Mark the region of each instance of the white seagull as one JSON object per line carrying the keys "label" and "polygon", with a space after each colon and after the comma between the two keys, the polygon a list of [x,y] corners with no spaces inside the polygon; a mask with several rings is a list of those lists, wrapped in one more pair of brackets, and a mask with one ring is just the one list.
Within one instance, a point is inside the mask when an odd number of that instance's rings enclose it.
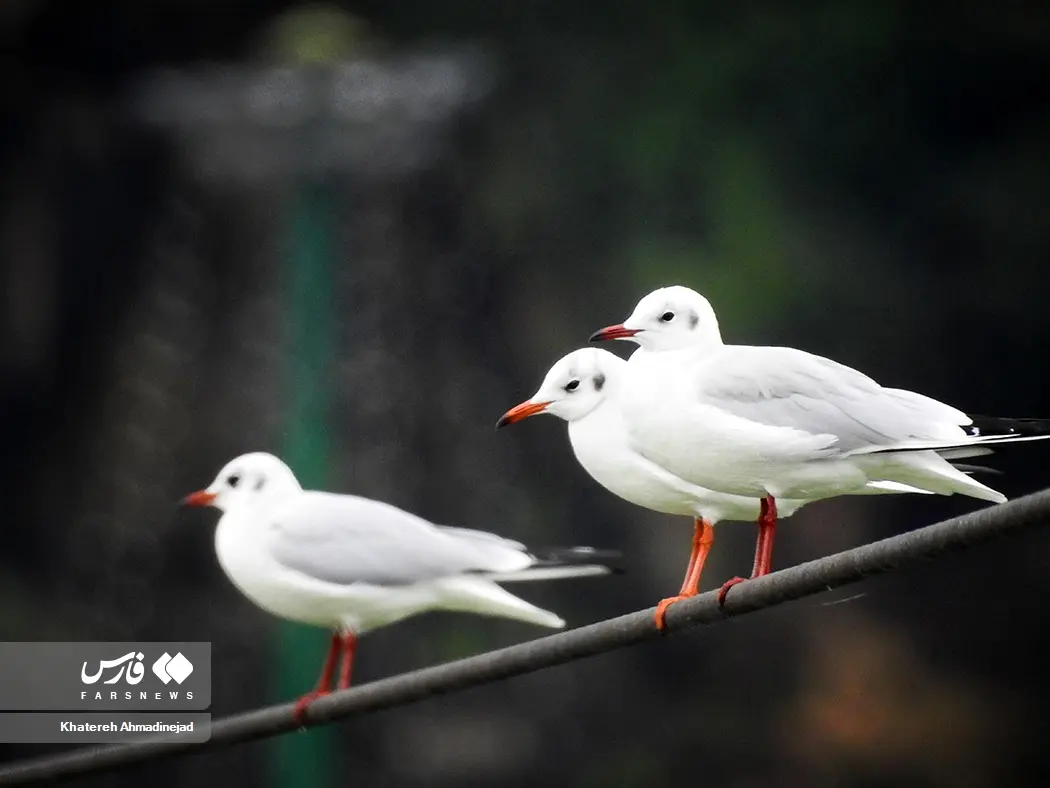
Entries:
{"label": "white seagull", "polygon": [[228,462],[208,488],[186,496],[183,505],[216,507],[223,512],[215,531],[215,547],[219,563],[232,583],[255,604],[278,617],[331,629],[334,633],[317,688],[300,699],[295,710],[299,720],[312,699],[331,693],[332,674],[341,651],[338,689],[348,688],[357,635],[428,610],[449,610],[509,618],[553,628],[563,627],[566,621],[507,592],[496,583],[603,575],[613,570],[600,562],[618,554],[585,547],[558,549],[532,554],[520,543],[487,532],[436,525],[393,506],[358,496],[303,490],[288,466],[270,453],[248,453]]}
{"label": "white seagull", "polygon": [[[655,619],[658,627],[664,630],[666,610],[673,603],[698,593],[700,578],[714,539],[713,526],[721,520],[753,520],[761,513],[757,498],[716,492],[687,482],[647,459],[634,449],[621,413],[618,400],[627,361],[607,351],[594,348],[583,348],[563,357],[550,369],[535,395],[505,413],[496,424],[499,428],[537,414],[555,415],[567,422],[570,442],[575,457],[587,473],[610,492],[632,503],[662,513],[694,517],[692,550],[679,594],[664,599],[658,604]],[[804,501],[781,501],[781,516],[790,516]]]}
{"label": "white seagull", "polygon": [[[766,506],[757,497],[718,492],[687,481],[650,460],[637,450],[621,411],[621,397],[628,361],[598,348],[582,348],[558,360],[548,372],[536,393],[504,414],[497,423],[498,428],[538,414],[553,415],[567,422],[569,439],[575,457],[587,473],[606,489],[624,500],[661,513],[694,517],[692,550],[681,589],[677,595],[663,599],[657,606],[656,621],[658,627],[664,629],[666,609],[675,602],[697,593],[702,571],[714,539],[713,525],[724,520],[752,520],[769,517]],[[921,490],[879,480],[872,482],[860,492],[872,494]],[[778,503],[779,516],[788,517],[808,501],[804,500],[781,499]],[[756,563],[764,556],[760,545],[756,553]]]}
{"label": "white seagull", "polygon": [[[766,552],[753,577],[770,570],[777,500],[812,500],[864,491],[872,482],[887,481],[910,489],[896,490],[950,495],[956,493],[994,502],[1006,501],[1006,497],[953,466],[950,461],[985,454],[1000,443],[1050,438],[1050,420],[974,417],[926,396],[906,390],[885,387],[860,372],[825,358],[792,348],[723,344],[714,310],[704,296],[683,286],[658,289],[642,299],[625,322],[596,331],[591,340],[628,339],[641,347],[629,358],[620,403],[629,435],[640,454],[680,478],[714,490],[763,500],[770,516],[760,521],[759,548]],[[724,586],[723,595],[739,577]]]}

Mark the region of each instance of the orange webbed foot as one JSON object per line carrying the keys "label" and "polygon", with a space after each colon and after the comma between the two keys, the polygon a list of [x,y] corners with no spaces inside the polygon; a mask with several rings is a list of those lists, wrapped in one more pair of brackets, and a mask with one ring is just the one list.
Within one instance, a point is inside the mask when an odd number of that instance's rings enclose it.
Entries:
{"label": "orange webbed foot", "polygon": [[724,583],[718,593],[718,603],[720,608],[724,606],[728,591],[733,587],[741,583],[746,582],[746,578],[738,577],[734,577]]}
{"label": "orange webbed foot", "polygon": [[656,627],[662,632],[666,630],[666,623],[665,619],[667,611],[672,605],[684,599],[694,596],[693,594],[680,594],[662,600],[658,603],[654,617]]}
{"label": "orange webbed foot", "polygon": [[329,690],[314,690],[300,697],[296,702],[293,713],[293,718],[300,726],[304,726],[304,718],[306,710],[312,702],[321,697],[331,694]]}

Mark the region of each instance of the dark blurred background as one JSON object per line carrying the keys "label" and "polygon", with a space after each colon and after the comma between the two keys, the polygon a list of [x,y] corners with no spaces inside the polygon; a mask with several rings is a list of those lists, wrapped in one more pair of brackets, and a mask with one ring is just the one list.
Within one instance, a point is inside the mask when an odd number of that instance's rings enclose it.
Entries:
{"label": "dark blurred background", "polygon": [[[66,3],[8,0],[0,6],[0,489],[7,521],[0,559],[0,636],[9,640],[211,640],[216,716],[292,698],[314,683],[327,634],[274,621],[242,598],[219,571],[211,545],[214,514],[177,511],[174,503],[241,452],[270,449],[285,458],[306,484],[383,499],[439,522],[490,529],[533,543],[593,544],[624,549],[628,575],[516,589],[579,625],[650,605],[677,589],[689,550],[690,522],[639,510],[605,493],[574,463],[561,422],[538,419],[494,435],[495,418],[534,391],[549,366],[660,284],[683,283],[705,292],[719,313],[726,341],[795,345],[861,368],[888,385],[914,388],[975,413],[1050,417],[1046,359],[1050,234],[1050,14],[1043,3],[763,2],[746,4],[408,1],[312,5],[260,0]],[[85,786],[222,786],[927,786],[1043,785],[1048,768],[1045,652],[1050,536],[1036,533],[736,621],[552,670],[297,735],[86,780]],[[983,506],[969,499],[892,496],[818,502],[783,524],[775,565],[791,565]],[[354,676],[359,683],[543,635],[526,624],[434,613],[366,636]],[[1012,497],[1046,486],[1047,448],[1033,444],[998,453],[990,483]],[[723,524],[705,577],[708,589],[750,566],[754,526]],[[0,745],[3,761],[50,750]],[[334,68],[346,81],[326,93]]]}

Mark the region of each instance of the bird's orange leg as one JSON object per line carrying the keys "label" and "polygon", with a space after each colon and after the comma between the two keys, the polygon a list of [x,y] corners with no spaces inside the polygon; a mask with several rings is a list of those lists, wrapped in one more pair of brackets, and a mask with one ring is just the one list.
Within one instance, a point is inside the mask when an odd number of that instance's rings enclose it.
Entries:
{"label": "bird's orange leg", "polygon": [[303,717],[308,706],[316,699],[331,693],[331,686],[336,660],[342,647],[342,637],[337,633],[333,633],[330,646],[316,689],[304,695],[296,701],[293,716],[300,725],[303,721]]}
{"label": "bird's orange leg", "polygon": [[[756,549],[751,579],[767,574],[771,571],[773,547],[777,514],[775,500],[772,495],[768,495],[762,500],[758,522],[759,531],[756,544]],[[719,607],[724,606],[726,595],[731,588],[740,583],[745,582],[745,578],[735,577],[725,582],[719,591],[718,597]]]}
{"label": "bird's orange leg", "polygon": [[692,545],[692,550],[683,583],[678,595],[664,599],[658,604],[654,618],[657,628],[663,631],[666,627],[665,616],[669,607],[682,599],[694,596],[698,593],[699,582],[706,560],[714,541],[714,529],[712,524],[702,518],[695,518]]}
{"label": "bird's orange leg", "polygon": [[759,577],[771,572],[773,547],[777,517],[777,511],[774,497],[770,495],[765,499],[766,507],[765,516],[759,518],[759,532],[753,569],[752,578]]}
{"label": "bird's orange leg", "polygon": [[351,671],[355,653],[356,645],[356,637],[353,632],[347,632],[342,635],[342,658],[340,666],[339,680],[337,685],[340,690],[348,689],[350,685]]}

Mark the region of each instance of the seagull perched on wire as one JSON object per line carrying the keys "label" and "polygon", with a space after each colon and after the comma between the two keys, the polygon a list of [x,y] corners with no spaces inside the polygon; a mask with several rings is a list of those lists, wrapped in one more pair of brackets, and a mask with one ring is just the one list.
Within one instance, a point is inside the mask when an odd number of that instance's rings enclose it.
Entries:
{"label": "seagull perched on wire", "polygon": [[[538,414],[553,415],[567,422],[569,439],[575,457],[587,473],[606,489],[624,500],[661,513],[694,517],[692,551],[679,594],[661,600],[657,607],[656,625],[663,630],[667,607],[683,598],[697,594],[703,569],[714,540],[714,524],[726,520],[752,520],[765,515],[759,498],[715,491],[687,481],[650,460],[639,451],[629,433],[621,408],[621,398],[628,362],[610,352],[596,348],[583,348],[564,356],[551,367],[539,388],[529,399],[510,409],[496,422],[499,428]],[[922,490],[875,479],[858,492],[871,494]],[[779,517],[788,517],[808,501],[781,499],[778,503]],[[756,561],[763,555],[757,550]]]}
{"label": "seagull perched on wire", "polygon": [[[974,417],[929,397],[911,391],[884,387],[860,371],[794,348],[724,345],[713,308],[703,296],[687,287],[675,286],[658,289],[641,299],[627,321],[594,332],[592,341],[624,339],[641,346],[629,359],[621,393],[621,407],[629,436],[642,456],[677,477],[719,492],[750,497],[763,502],[754,577],[770,572],[778,502],[787,499],[811,500],[861,492],[875,480],[904,486],[896,492],[957,493],[995,503],[1007,498],[953,465],[951,461],[989,453],[995,444],[1050,438],[1050,420]],[[721,601],[730,587],[742,579],[734,578],[722,588]]]}
{"label": "seagull perched on wire", "polygon": [[[680,599],[697,594],[701,575],[714,539],[713,526],[721,520],[753,520],[759,513],[759,502],[756,498],[716,492],[690,483],[650,461],[634,449],[621,413],[618,400],[627,361],[607,351],[594,348],[585,348],[573,352],[556,362],[532,397],[507,411],[496,424],[499,428],[538,414],[554,415],[567,422],[570,442],[575,457],[587,473],[606,489],[627,501],[661,513],[694,517],[692,549],[680,592],[664,599],[657,606],[656,625],[664,630],[666,608]],[[782,501],[783,516],[788,516],[804,502]]]}
{"label": "seagull perched on wire", "polygon": [[218,561],[232,583],[255,604],[278,617],[331,629],[334,636],[316,689],[300,698],[295,713],[299,721],[311,700],[330,693],[336,662],[340,661],[338,689],[348,688],[357,635],[431,609],[457,611],[508,618],[552,628],[564,627],[564,619],[525,601],[500,587],[499,583],[604,575],[614,570],[602,562],[619,556],[616,552],[577,547],[531,553],[520,543],[481,531],[437,525],[388,504],[356,496],[303,490],[289,467],[274,455],[260,452],[242,455],[225,465],[209,487],[186,496],[183,505],[216,507],[223,512],[214,534]]}

